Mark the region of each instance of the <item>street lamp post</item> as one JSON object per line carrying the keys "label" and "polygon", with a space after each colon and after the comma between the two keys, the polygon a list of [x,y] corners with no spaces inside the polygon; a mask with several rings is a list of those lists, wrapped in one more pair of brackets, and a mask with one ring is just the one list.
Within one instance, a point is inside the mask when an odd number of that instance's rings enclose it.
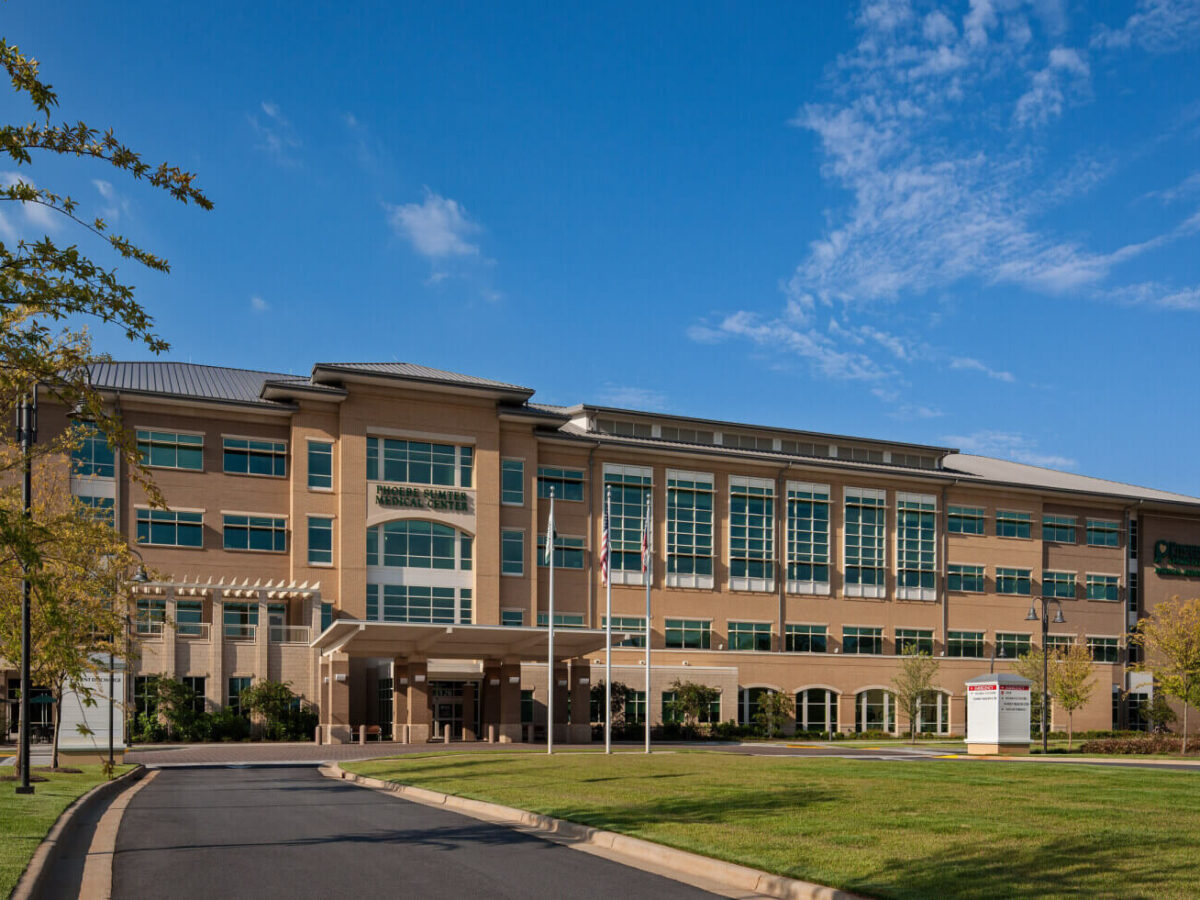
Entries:
{"label": "street lamp post", "polygon": [[[31,583],[23,565],[22,578],[20,694],[19,707],[19,756],[21,767],[20,782],[15,790],[17,794],[31,794],[35,791],[31,784],[30,736],[31,652]],[[32,520],[31,495],[31,450],[36,441],[37,425],[37,388],[35,384],[33,389],[21,397],[17,407],[16,432],[22,456],[22,492],[23,514],[27,524]]]}
{"label": "street lamp post", "polygon": [[[109,664],[108,703],[108,761],[110,768],[115,765],[114,748],[114,737],[115,677],[114,673],[115,663],[113,647],[110,643]],[[137,570],[130,580],[134,584],[146,584],[149,580],[142,555],[135,549],[130,547],[130,551],[139,559],[139,565]],[[126,612],[122,617],[122,624],[124,631],[124,636],[128,643],[128,616]]]}
{"label": "street lamp post", "polygon": [[[1049,614],[1050,603],[1054,603],[1057,608],[1053,623],[1060,624],[1066,622],[1063,616],[1061,602],[1055,598],[1043,596],[1035,599],[1026,617],[1026,621],[1037,621],[1040,617],[1042,628],[1043,682],[1041,713],[1041,726],[1042,748],[1044,754],[1048,752],[1048,714],[1049,702],[1048,679],[1048,628],[1051,621]],[[1038,599],[1041,603],[1041,612],[1039,617],[1036,607]]]}

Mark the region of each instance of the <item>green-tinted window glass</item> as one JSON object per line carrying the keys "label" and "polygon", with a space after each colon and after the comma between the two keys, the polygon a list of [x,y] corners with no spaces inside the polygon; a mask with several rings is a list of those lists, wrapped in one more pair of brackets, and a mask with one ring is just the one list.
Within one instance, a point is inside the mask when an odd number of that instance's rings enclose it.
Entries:
{"label": "green-tinted window glass", "polygon": [[1076,593],[1076,577],[1074,572],[1043,571],[1042,580],[1042,590],[1044,596],[1062,599],[1075,599]]}
{"label": "green-tinted window glass", "polygon": [[142,464],[154,467],[199,470],[203,470],[203,435],[198,435],[138,429],[136,433],[137,444]]}
{"label": "green-tinted window glass", "polygon": [[1114,575],[1103,575],[1087,574],[1086,579],[1086,591],[1088,600],[1119,601],[1119,577]]}
{"label": "green-tinted window glass", "polygon": [[827,652],[827,626],[821,625],[800,625],[786,624],[785,629],[785,650],[789,652]]}
{"label": "green-tinted window glass", "polygon": [[980,566],[956,564],[949,564],[947,574],[947,588],[952,591],[975,592],[983,593],[985,589],[984,567]]}
{"label": "green-tinted window glass", "polygon": [[287,521],[283,518],[242,515],[224,515],[223,520],[223,547],[228,550],[247,550],[265,552],[287,552]]}
{"label": "green-tinted window glass", "polygon": [[308,520],[307,534],[308,538],[308,564],[332,564],[333,534],[333,518],[312,516]]}
{"label": "green-tinted window glass", "polygon": [[203,513],[197,513],[167,510],[156,510],[138,509],[136,513],[136,528],[137,542],[141,544],[198,548],[203,547]]}
{"label": "green-tinted window glass", "polygon": [[[583,570],[584,566],[584,542],[583,538],[556,535],[554,554],[554,568],[561,569]],[[538,566],[543,567],[549,567],[546,558],[546,538],[544,534],[538,534]]]}
{"label": "green-tinted window glass", "polygon": [[553,487],[555,499],[576,502],[582,501],[584,497],[584,474],[583,470],[547,466],[538,468],[538,497],[547,500]]}
{"label": "green-tinted window glass", "polygon": [[728,650],[770,651],[772,642],[771,623],[741,622],[728,622]]}
{"label": "green-tinted window glass", "polygon": [[1119,521],[1088,518],[1086,522],[1087,545],[1091,546],[1114,547],[1119,546]]}
{"label": "green-tinted window glass", "polygon": [[287,465],[287,442],[225,437],[223,441],[223,472],[230,474],[247,474],[278,477],[286,477]]}
{"label": "green-tinted window glass", "polygon": [[711,642],[711,622],[704,620],[678,619],[666,619],[665,624],[665,643],[667,648],[698,649],[709,649]]}
{"label": "green-tinted window glass", "polygon": [[788,488],[787,514],[788,540],[788,580],[829,584],[830,502],[829,488],[824,485],[806,484]]}
{"label": "green-tinted window glass", "polygon": [[711,576],[713,571],[713,485],[711,476],[685,475],[678,473],[668,473],[667,494],[667,570],[669,574]]}
{"label": "green-tinted window glass", "polygon": [[1000,537],[1020,538],[1027,539],[1031,537],[1032,514],[1027,512],[1004,510],[997,510],[996,517],[996,535]]}
{"label": "green-tinted window glass", "polygon": [[878,655],[883,653],[883,636],[881,627],[848,627],[843,627],[843,654],[855,654]]}
{"label": "green-tinted window glass", "polygon": [[72,449],[72,467],[76,475],[88,477],[113,478],[115,473],[115,454],[108,444],[105,435],[92,423],[84,423],[78,427],[81,434],[78,445]]}
{"label": "green-tinted window glass", "polygon": [[508,627],[524,627],[524,611],[515,609],[507,609],[501,611],[501,625]]}
{"label": "green-tinted window glass", "polygon": [[1001,594],[1008,594],[1026,596],[1031,595],[1031,569],[996,567],[996,593]]}
{"label": "green-tinted window glass", "polygon": [[895,634],[895,646],[897,655],[910,655],[922,653],[933,656],[933,634],[932,630],[923,629],[897,628]]}
{"label": "green-tinted window glass", "polygon": [[1076,518],[1073,516],[1043,515],[1042,536],[1044,541],[1075,544]]}
{"label": "green-tinted window glass", "polygon": [[525,549],[525,536],[522,531],[504,530],[501,534],[501,547],[502,551],[501,566],[502,574],[519,576],[524,574]]}
{"label": "green-tinted window glass", "polygon": [[757,479],[730,478],[729,542],[730,552],[729,573],[734,578],[772,579],[774,575],[774,485]]}
{"label": "green-tinted window glass", "polygon": [[983,535],[985,531],[985,512],[983,507],[952,506],[947,508],[947,531],[952,534],[975,535]]}
{"label": "green-tinted window glass", "polygon": [[947,656],[959,658],[978,658],[984,656],[984,633],[971,631],[949,631],[947,639]]}
{"label": "green-tinted window glass", "polygon": [[501,503],[512,505],[524,505],[524,461],[515,459],[503,459],[501,463]]}
{"label": "green-tinted window glass", "polygon": [[332,489],[333,485],[332,458],[333,454],[333,444],[328,442],[308,441],[307,448],[308,488],[313,489]]}

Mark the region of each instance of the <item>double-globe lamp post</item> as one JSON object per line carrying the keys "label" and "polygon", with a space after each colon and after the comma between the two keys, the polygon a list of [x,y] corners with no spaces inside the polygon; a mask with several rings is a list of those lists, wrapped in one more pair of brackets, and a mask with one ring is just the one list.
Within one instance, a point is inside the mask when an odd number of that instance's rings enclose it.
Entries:
{"label": "double-globe lamp post", "polygon": [[[1048,753],[1048,718],[1049,702],[1048,679],[1048,630],[1051,620],[1055,624],[1062,624],[1066,621],[1063,616],[1061,603],[1057,598],[1041,596],[1035,599],[1026,617],[1026,621],[1036,621],[1040,618],[1042,627],[1043,685],[1041,711],[1041,733],[1043,754]],[[1050,619],[1050,604],[1055,604],[1056,612],[1053,620]],[[1037,610],[1037,603],[1040,599],[1041,606],[1040,617]]]}

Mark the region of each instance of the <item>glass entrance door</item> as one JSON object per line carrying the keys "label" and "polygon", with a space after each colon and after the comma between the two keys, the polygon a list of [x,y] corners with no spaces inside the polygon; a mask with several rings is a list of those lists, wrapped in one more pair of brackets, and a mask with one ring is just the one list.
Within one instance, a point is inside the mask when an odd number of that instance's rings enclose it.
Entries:
{"label": "glass entrance door", "polygon": [[460,740],[462,736],[463,720],[463,682],[430,682],[433,704],[434,736],[439,739],[444,733],[445,726],[449,725],[452,740]]}

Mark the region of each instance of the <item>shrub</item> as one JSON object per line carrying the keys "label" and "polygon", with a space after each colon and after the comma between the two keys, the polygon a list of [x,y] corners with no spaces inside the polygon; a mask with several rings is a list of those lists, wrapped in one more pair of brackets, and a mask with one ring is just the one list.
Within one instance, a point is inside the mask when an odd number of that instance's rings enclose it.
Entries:
{"label": "shrub", "polygon": [[213,713],[204,715],[208,722],[210,739],[216,741],[239,741],[247,739],[250,733],[250,725],[249,721],[229,708],[225,707]]}
{"label": "shrub", "polygon": [[[1148,735],[1141,733],[1137,736],[1101,738],[1083,741],[1080,752],[1107,755],[1181,754],[1183,742],[1182,736],[1166,735]],[[1193,743],[1188,748],[1188,755],[1200,755],[1200,747]]]}
{"label": "shrub", "polygon": [[158,743],[166,740],[168,732],[166,727],[156,715],[150,715],[146,713],[137,713],[131,721],[129,730],[131,743]]}

